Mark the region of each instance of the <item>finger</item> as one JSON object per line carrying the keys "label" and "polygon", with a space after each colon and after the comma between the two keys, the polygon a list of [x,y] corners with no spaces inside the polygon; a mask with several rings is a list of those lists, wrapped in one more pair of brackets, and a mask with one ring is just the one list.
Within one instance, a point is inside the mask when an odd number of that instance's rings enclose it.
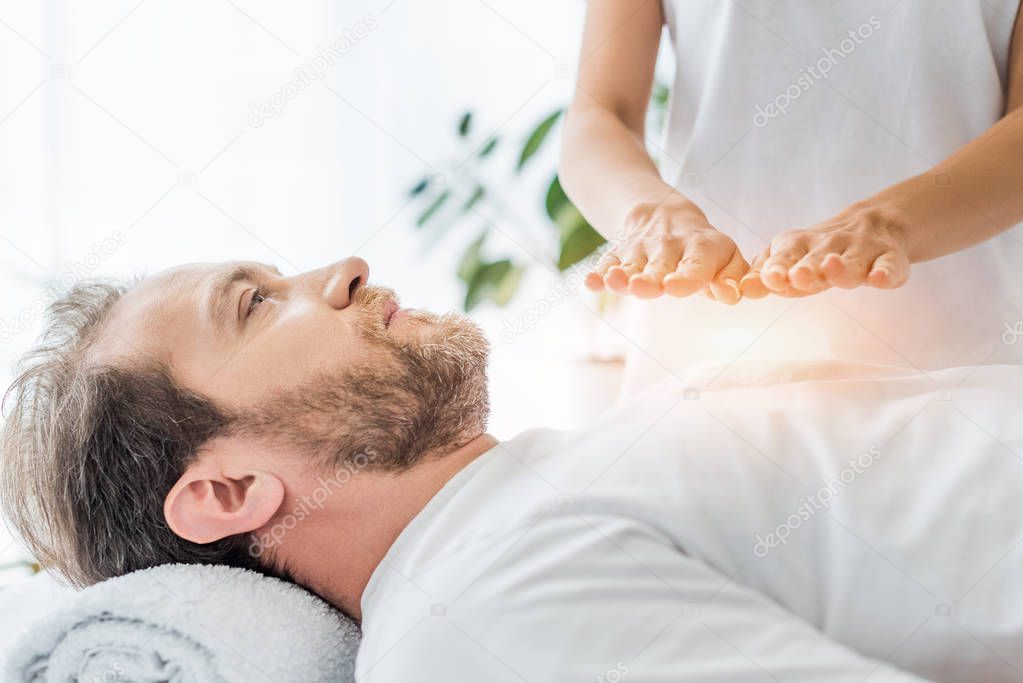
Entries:
{"label": "finger", "polygon": [[664,290],[667,294],[678,297],[688,296],[702,289],[708,282],[713,273],[706,264],[693,257],[684,257],[675,271],[666,275],[663,281]]}
{"label": "finger", "polygon": [[743,257],[739,250],[735,248],[728,263],[716,275],[710,284],[710,289],[717,301],[730,305],[736,305],[741,299],[741,292],[738,281],[749,269],[749,265]]}
{"label": "finger", "polygon": [[837,255],[836,250],[832,249],[816,249],[809,252],[805,255],[790,269],[789,280],[795,289],[808,293],[818,293],[825,290],[827,286],[827,281],[823,272],[823,261],[832,255]]}
{"label": "finger", "polygon": [[755,300],[761,299],[773,292],[762,281],[760,271],[751,270],[741,279],[739,284],[740,292],[743,298]]}
{"label": "finger", "polygon": [[792,287],[789,275],[792,268],[806,253],[805,245],[800,244],[791,246],[780,251],[772,249],[772,253],[765,262],[761,270],[761,278],[766,286],[772,291],[779,292]]}
{"label": "finger", "polygon": [[604,279],[605,286],[612,291],[621,294],[627,293],[629,280],[632,276],[642,271],[646,264],[646,256],[638,255],[619,265],[615,265],[610,267],[607,274]]}
{"label": "finger", "polygon": [[663,277],[675,270],[683,253],[683,242],[676,238],[666,238],[658,241],[650,254],[648,262],[640,273],[632,276],[629,281],[629,292],[640,298],[652,298],[662,295],[664,291]]}
{"label": "finger", "polygon": [[908,280],[909,268],[908,260],[901,251],[887,251],[875,259],[868,273],[867,280],[871,286],[884,289],[889,289],[902,286]]}
{"label": "finger", "polygon": [[686,246],[683,256],[674,272],[664,276],[664,290],[670,295],[679,297],[688,296],[708,285],[710,281],[721,267],[727,262],[727,254],[719,254],[711,243],[703,241],[695,241]]}
{"label": "finger", "polygon": [[628,283],[628,291],[639,298],[648,299],[662,295],[664,291],[663,281],[666,274],[673,273],[678,261],[659,259],[649,261],[641,272],[631,276]]}
{"label": "finger", "polygon": [[604,288],[604,279],[609,268],[620,263],[618,256],[609,250],[601,256],[592,270],[586,274],[585,281],[586,287],[593,291],[602,291]]}
{"label": "finger", "polygon": [[744,282],[740,282],[740,288],[744,299],[761,299],[769,295],[779,296],[787,298],[798,298],[811,295],[808,292],[802,291],[790,286],[784,289],[775,291],[768,288],[763,282],[759,273],[751,270],[749,279],[744,278]]}
{"label": "finger", "polygon": [[602,254],[592,269],[587,274],[585,280],[586,286],[592,290],[596,291],[600,291],[604,289],[604,279],[610,267],[620,264],[620,260],[617,254],[610,250]]}
{"label": "finger", "polygon": [[763,282],[760,275],[763,264],[770,254],[770,246],[760,252],[754,259],[750,266],[749,270],[743,275],[739,282],[740,291],[743,298],[756,299],[761,299],[771,292]]}
{"label": "finger", "polygon": [[828,284],[833,284],[833,280],[839,277],[845,269],[845,265],[839,252],[830,252],[821,260],[820,267],[820,273]]}
{"label": "finger", "polygon": [[866,283],[868,271],[876,258],[880,255],[879,251],[862,249],[862,247],[848,248],[836,259],[830,257],[827,266],[827,280],[830,285],[845,289],[851,289],[861,286]]}

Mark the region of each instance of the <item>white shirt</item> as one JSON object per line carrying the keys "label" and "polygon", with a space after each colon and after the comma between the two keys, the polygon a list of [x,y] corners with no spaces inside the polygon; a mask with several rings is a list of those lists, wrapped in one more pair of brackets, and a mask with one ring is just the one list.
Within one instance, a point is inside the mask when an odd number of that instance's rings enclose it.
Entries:
{"label": "white shirt", "polygon": [[1023,668],[1023,521],[1019,501],[1023,485],[1023,368],[993,366],[937,372],[938,385],[923,376],[873,372],[858,381],[829,379],[819,368],[761,378],[735,369],[698,394],[663,385],[581,431],[530,430],[497,446],[456,475],[405,529],[374,573],[363,596],[363,640],[356,667],[359,681],[699,681],[737,683],[771,679],[797,683],[877,680],[1016,681]]}
{"label": "white shirt", "polygon": [[[663,0],[677,65],[665,135],[658,156],[664,178],[703,209],[713,225],[732,237],[750,260],[779,232],[810,227],[886,187],[926,171],[997,122],[1005,112],[1010,42],[1020,0]],[[625,302],[630,320],[623,331],[633,343],[628,346],[626,393],[651,385],[672,369],[711,359],[754,358],[834,358],[928,369],[979,364],[1023,362],[1023,344],[1002,344],[1005,327],[1023,326],[1023,234],[1018,227],[972,249],[911,267],[909,283],[895,291],[837,289],[798,301],[773,297],[729,308],[700,296]]]}

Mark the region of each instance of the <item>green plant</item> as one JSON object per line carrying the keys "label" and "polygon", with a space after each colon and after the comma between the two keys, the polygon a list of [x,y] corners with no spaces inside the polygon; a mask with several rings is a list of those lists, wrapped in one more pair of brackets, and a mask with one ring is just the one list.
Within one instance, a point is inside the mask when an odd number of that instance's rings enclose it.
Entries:
{"label": "green plant", "polygon": [[[470,311],[485,300],[504,306],[517,290],[527,265],[506,257],[489,260],[483,255],[491,229],[490,222],[481,216],[484,206],[506,216],[512,213],[504,210],[498,193],[493,191],[490,184],[499,155],[494,154],[501,141],[495,135],[474,143],[473,134],[474,114],[467,110],[457,119],[456,134],[464,160],[443,174],[421,178],[409,191],[421,207],[415,223],[418,229],[436,225],[440,232],[455,226],[468,226],[484,222],[466,247],[457,270],[457,276],[465,285],[464,310]],[[544,214],[558,245],[554,265],[563,272],[587,257],[607,241],[587,221],[563,191],[557,173],[552,171],[543,199]],[[558,108],[544,117],[533,127],[516,155],[512,171],[502,174],[501,183],[511,181],[536,159],[564,114],[564,108]],[[668,101],[668,89],[658,83],[652,93],[648,128],[655,132],[661,130]]]}
{"label": "green plant", "polygon": [[31,575],[39,572],[43,569],[36,561],[27,559],[20,559],[0,564],[0,572],[3,572],[11,570],[27,570]]}

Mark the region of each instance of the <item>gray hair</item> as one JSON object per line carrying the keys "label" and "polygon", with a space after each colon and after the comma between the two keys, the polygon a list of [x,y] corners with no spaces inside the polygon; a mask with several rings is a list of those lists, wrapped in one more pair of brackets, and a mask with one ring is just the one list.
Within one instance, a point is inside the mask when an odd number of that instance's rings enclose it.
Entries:
{"label": "gray hair", "polygon": [[210,400],[178,385],[165,365],[143,359],[113,363],[89,363],[88,355],[113,305],[135,284],[96,280],[81,283],[50,305],[42,340],[20,362],[16,379],[4,396],[3,404],[14,398],[0,437],[0,499],[4,512],[41,564],[81,586],[145,567],[172,562],[226,564],[278,575],[248,551],[249,534],[241,534],[208,544],[196,544],[180,538],[169,529],[163,515],[164,498],[206,441],[226,431],[232,419]]}

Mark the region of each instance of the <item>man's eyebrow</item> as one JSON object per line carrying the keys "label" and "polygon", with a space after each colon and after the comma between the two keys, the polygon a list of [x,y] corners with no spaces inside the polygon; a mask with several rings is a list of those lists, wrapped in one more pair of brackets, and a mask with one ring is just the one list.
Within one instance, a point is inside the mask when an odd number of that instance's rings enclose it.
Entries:
{"label": "man's eyebrow", "polygon": [[224,331],[226,323],[230,321],[232,304],[236,303],[231,296],[231,290],[236,283],[243,281],[255,282],[261,279],[262,271],[269,271],[280,276],[280,271],[274,266],[266,266],[258,264],[241,264],[217,276],[210,287],[207,308],[219,334]]}

